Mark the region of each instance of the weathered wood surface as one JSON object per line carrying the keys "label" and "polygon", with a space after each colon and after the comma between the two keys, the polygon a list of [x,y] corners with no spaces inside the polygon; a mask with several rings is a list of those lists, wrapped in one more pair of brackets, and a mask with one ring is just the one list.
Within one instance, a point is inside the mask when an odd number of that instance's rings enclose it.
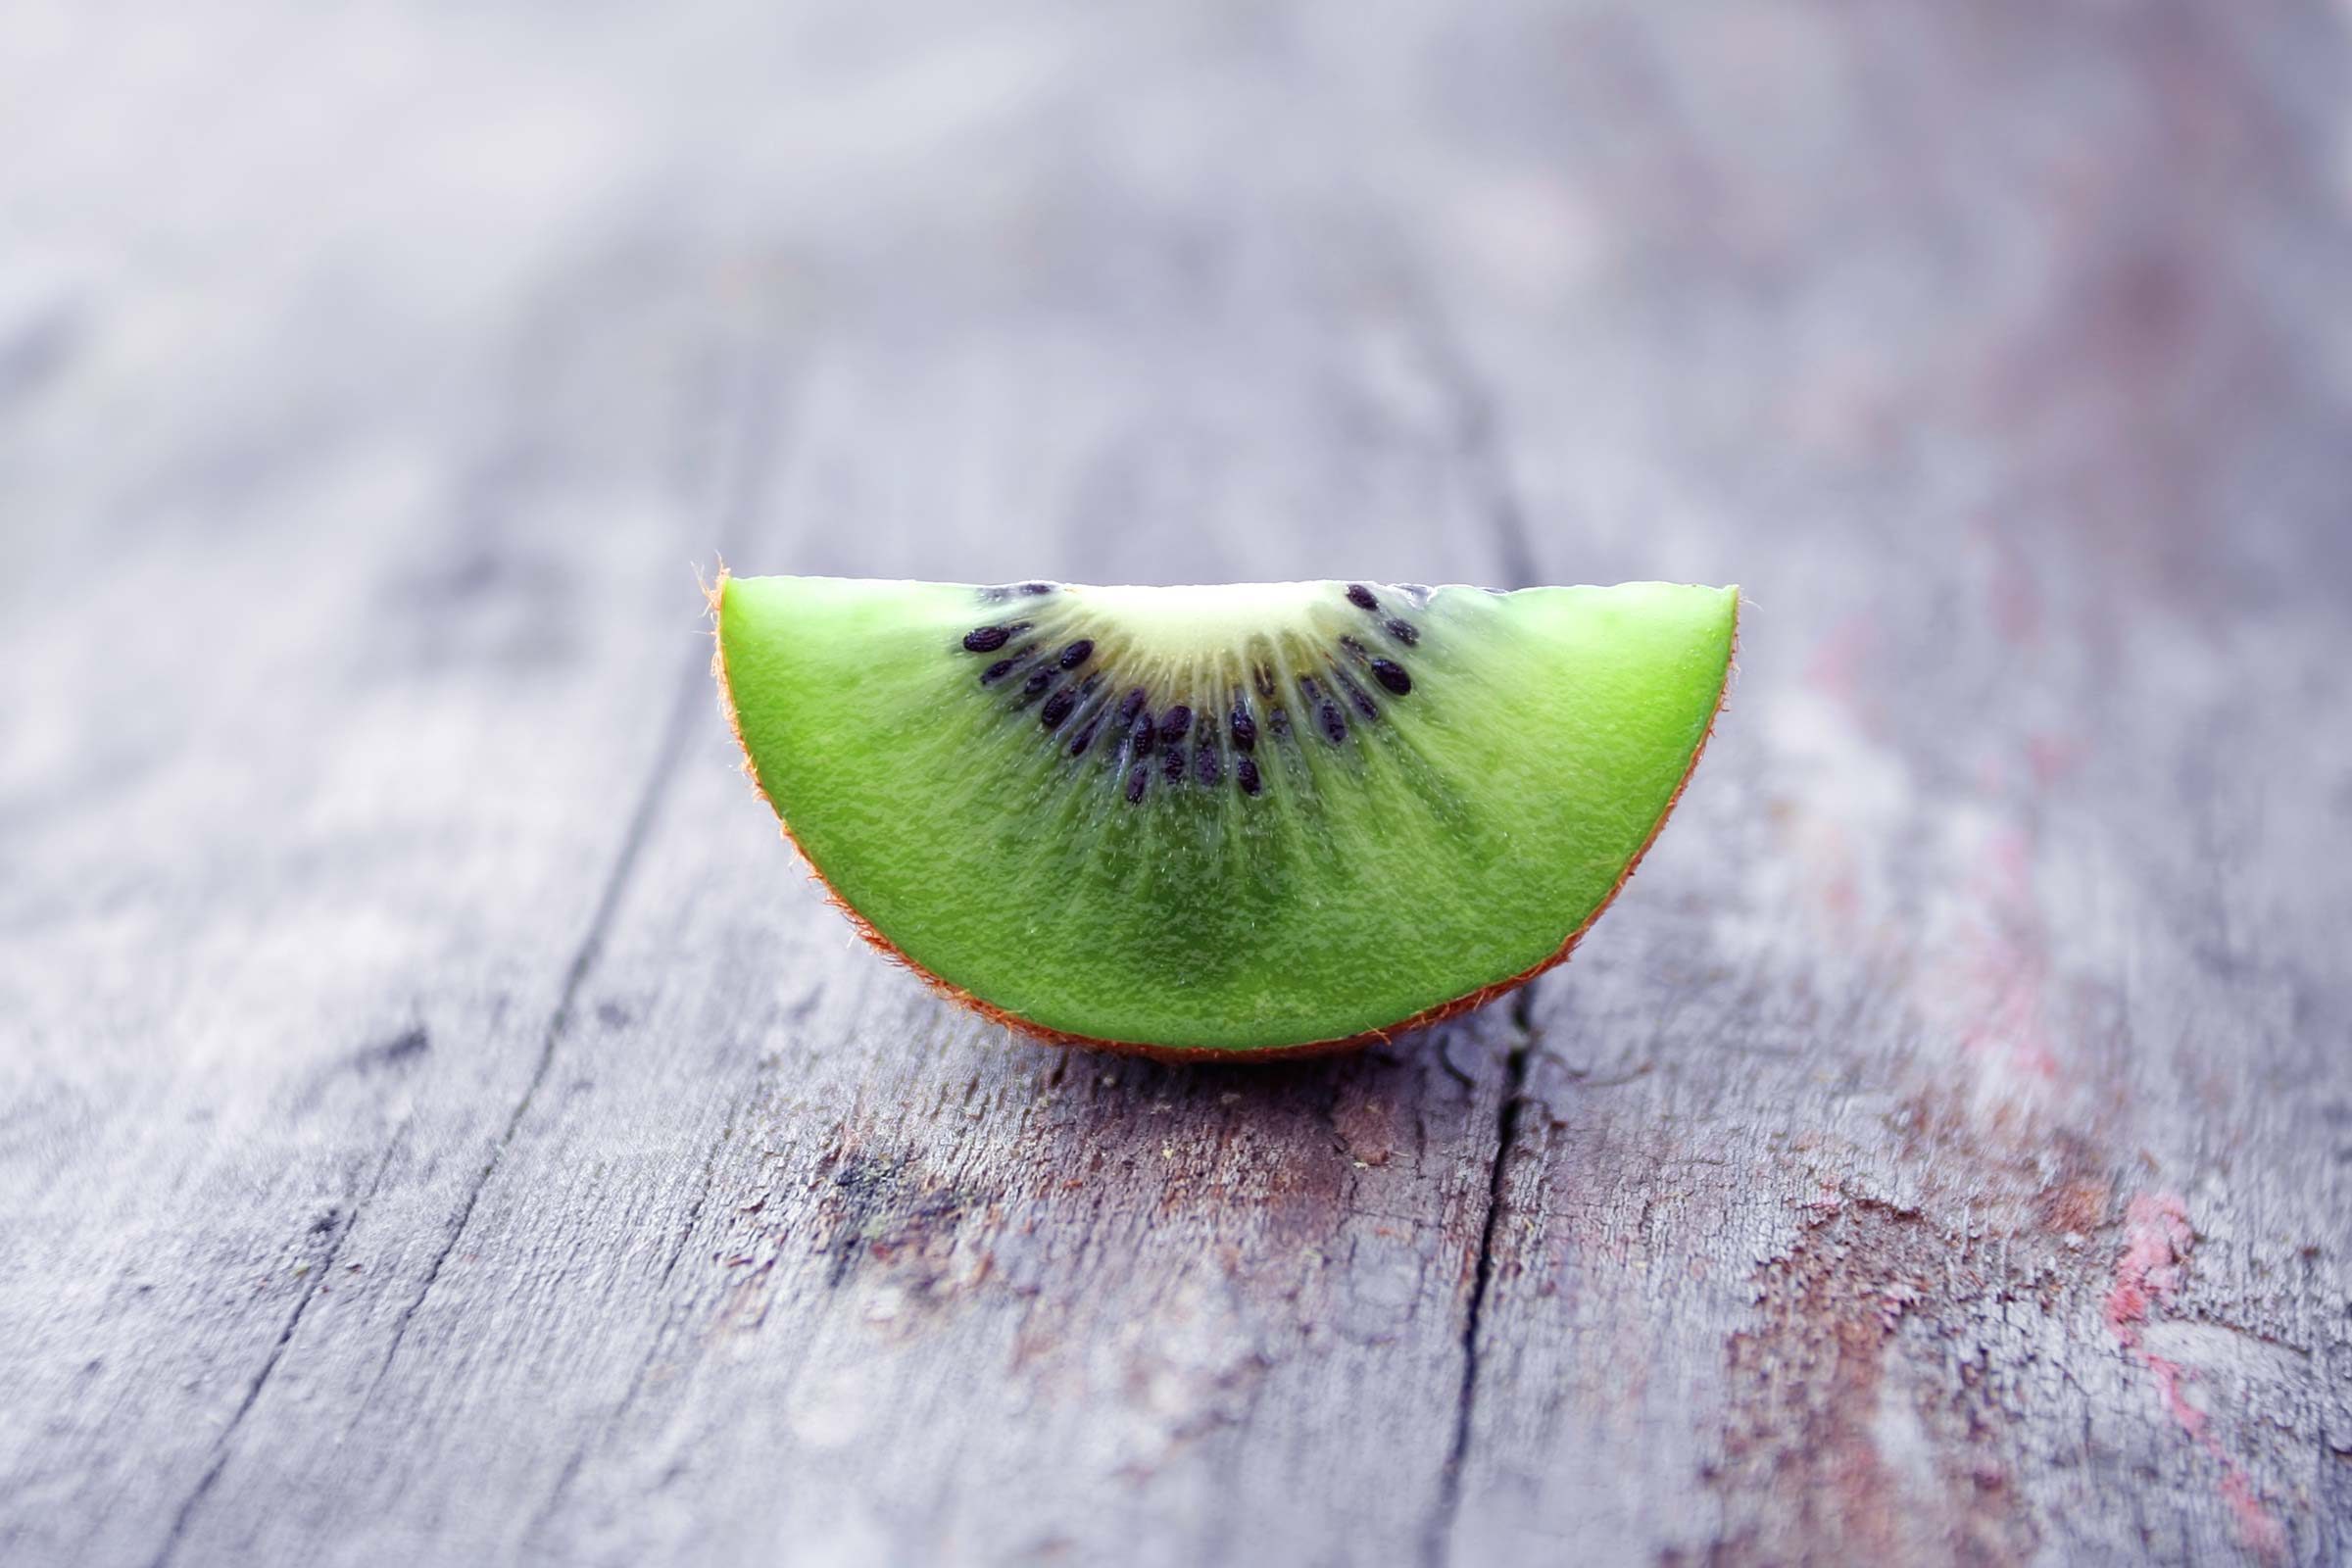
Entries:
{"label": "weathered wood surface", "polygon": [[[2341,1562],[2352,1549],[2352,55],[2340,7],[1926,5],[1036,11],[889,29],[858,12],[311,17],[99,27],[74,10],[14,24],[0,72],[0,1564],[909,1562]],[[1734,706],[1673,829],[1573,963],[1504,1006],[1359,1058],[1273,1070],[1173,1070],[1013,1044],[874,960],[793,871],[712,711],[691,569],[694,565],[986,577],[1742,580],[1753,599]]]}

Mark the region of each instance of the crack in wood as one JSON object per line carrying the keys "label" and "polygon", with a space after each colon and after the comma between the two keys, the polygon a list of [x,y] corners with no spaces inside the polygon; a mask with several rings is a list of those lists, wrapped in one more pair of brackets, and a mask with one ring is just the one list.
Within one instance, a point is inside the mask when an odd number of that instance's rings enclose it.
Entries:
{"label": "crack in wood", "polygon": [[526,1557],[534,1554],[530,1546],[541,1539],[560,1512],[591,1455],[607,1446],[621,1417],[635,1405],[679,1322],[691,1313],[691,1302],[682,1300],[672,1307],[667,1320],[656,1331],[622,1393],[589,1439],[579,1444],[565,1459],[548,1493],[517,1539]]}
{"label": "crack in wood", "polygon": [[[1497,1133],[1461,1340],[1461,1376],[1446,1452],[1440,1466],[1437,1500],[1423,1538],[1421,1557],[1426,1568],[1438,1568],[1450,1556],[1450,1538],[1461,1504],[1462,1477],[1472,1442],[1481,1369],[1480,1339],[1485,1305],[1494,1275],[1495,1244],[1509,1163],[1525,1103],[1531,1054],[1538,1037],[1532,1018],[1537,982],[1532,980],[1510,995],[1506,1007],[1516,1039],[1505,1058],[1505,1073],[1497,1109]],[[1451,438],[1475,494],[1476,508],[1490,522],[1507,587],[1525,587],[1537,583],[1539,570],[1521,505],[1506,473],[1496,440],[1494,402],[1468,366],[1437,302],[1425,287],[1411,287],[1419,346],[1433,377],[1452,407]],[[1445,1071],[1460,1076],[1440,1047],[1440,1062]]]}
{"label": "crack in wood", "polygon": [[612,871],[608,875],[584,936],[567,966],[559,999],[544,1030],[532,1071],[482,1165],[469,1186],[453,1224],[427,1269],[417,1293],[396,1319],[384,1355],[354,1411],[354,1419],[369,1405],[396,1359],[415,1316],[428,1298],[469,1224],[481,1196],[549,1075],[558,1048],[569,1030],[580,989],[598,960],[606,934],[630,880],[666,788],[684,750],[687,721],[703,684],[704,660],[699,651],[689,660],[653,765],[631,816]]}
{"label": "crack in wood", "polygon": [[1505,1075],[1497,1109],[1497,1136],[1462,1334],[1462,1370],[1448,1447],[1440,1469],[1437,1501],[1424,1534],[1421,1557],[1425,1568],[1438,1568],[1449,1558],[1449,1537],[1461,1503],[1461,1479],[1471,1443],[1481,1368],[1479,1342],[1485,1304],[1494,1274],[1496,1234],[1504,1202],[1507,1166],[1518,1134],[1530,1054],[1538,1037],[1531,1018],[1537,980],[1522,987],[1509,999],[1509,1015],[1517,1038],[1505,1058]]}
{"label": "crack in wood", "polygon": [[720,1157],[725,1149],[724,1137],[713,1141],[702,1172],[698,1190],[681,1226],[677,1241],[664,1264],[660,1277],[662,1284],[667,1285],[692,1240],[715,1184]]}
{"label": "crack in wood", "polygon": [[[364,1193],[354,1200],[339,1226],[330,1226],[332,1234],[325,1250],[311,1269],[307,1282],[264,1361],[216,1441],[204,1470],[176,1509],[165,1539],[148,1562],[148,1568],[164,1568],[177,1551],[194,1517],[225,1470],[236,1436],[283,1358],[310,1305],[329,1278],[345,1243],[356,1228],[362,1212],[374,1198],[407,1130],[405,1121],[388,1143]],[[314,1223],[310,1235],[321,1234],[320,1227]]]}
{"label": "crack in wood", "polygon": [[1451,441],[1462,466],[1477,511],[1490,521],[1504,580],[1499,586],[1513,589],[1537,585],[1541,569],[1534,551],[1524,510],[1511,481],[1501,450],[1494,398],[1466,362],[1452,329],[1427,289],[1415,288],[1413,309],[1418,345],[1432,378],[1449,406]]}
{"label": "crack in wood", "polygon": [[[653,1370],[681,1324],[694,1310],[693,1298],[689,1296],[678,1298],[653,1333],[624,1389],[592,1434],[569,1452],[549,1492],[518,1538],[528,1556],[530,1544],[539,1541],[557,1517],[590,1456],[608,1446],[623,1415],[635,1406]],[[665,1289],[688,1250],[716,1184],[719,1164],[727,1146],[727,1134],[723,1129],[706,1159],[698,1191],[659,1278]],[[756,1089],[732,1102],[721,1126],[729,1130],[757,1093]]]}
{"label": "crack in wood", "polygon": [[[549,1075],[558,1049],[569,1029],[583,984],[592,971],[684,752],[690,720],[707,689],[708,656],[698,644],[687,658],[653,761],[583,937],[572,956],[528,1078],[466,1197],[416,1294],[396,1319],[384,1355],[353,1412],[353,1423],[369,1406],[397,1358],[409,1329],[469,1225],[478,1201]],[[730,474],[722,485],[717,528],[722,556],[748,534],[771,444],[760,438],[770,428],[778,392],[776,371],[754,354],[748,361]]]}

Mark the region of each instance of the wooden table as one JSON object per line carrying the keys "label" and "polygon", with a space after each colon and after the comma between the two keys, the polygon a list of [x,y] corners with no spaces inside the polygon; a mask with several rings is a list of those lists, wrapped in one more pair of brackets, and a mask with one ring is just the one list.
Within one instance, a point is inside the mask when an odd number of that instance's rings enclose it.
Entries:
{"label": "wooden table", "polygon": [[[709,8],[192,14],[153,3],[11,21],[0,96],[0,1565],[612,1563],[2333,1563],[2352,1552],[2352,24],[2326,3],[1667,6]],[[1190,1072],[1032,1047],[950,1010],[858,944],[803,877],[729,755],[695,580],[734,567],[987,579],[1740,580],[1751,601],[1734,702],[1675,824],[1573,963],[1480,1016],[1343,1061]]]}

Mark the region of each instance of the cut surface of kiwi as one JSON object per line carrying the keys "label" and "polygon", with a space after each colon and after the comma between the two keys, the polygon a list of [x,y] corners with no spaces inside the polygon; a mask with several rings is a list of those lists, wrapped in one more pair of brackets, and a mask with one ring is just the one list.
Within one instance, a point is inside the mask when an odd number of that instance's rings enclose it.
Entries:
{"label": "cut surface of kiwi", "polygon": [[1355,1043],[1473,1006],[1557,961],[1614,895],[1679,797],[1726,692],[1738,615],[1738,590],[1652,583],[1499,591],[1336,581],[1166,588],[722,576],[714,594],[720,685],[753,776],[808,860],[866,935],[960,1001],[1037,1036],[1177,1055],[1273,1054]]}

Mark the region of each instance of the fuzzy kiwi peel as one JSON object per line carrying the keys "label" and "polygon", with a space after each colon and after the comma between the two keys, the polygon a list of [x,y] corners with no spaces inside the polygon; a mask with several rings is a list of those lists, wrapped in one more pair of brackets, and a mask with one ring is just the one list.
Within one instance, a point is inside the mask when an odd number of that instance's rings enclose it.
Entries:
{"label": "fuzzy kiwi peel", "polygon": [[956,1001],[1036,1038],[1171,1057],[1250,1059],[1346,1049],[1477,1007],[1563,959],[1631,875],[1693,770],[1726,692],[1740,605],[1737,590],[1651,583],[1516,590],[1333,582],[1160,588],[721,576],[711,595],[719,690],[750,774],[827,891],[866,939]]}

